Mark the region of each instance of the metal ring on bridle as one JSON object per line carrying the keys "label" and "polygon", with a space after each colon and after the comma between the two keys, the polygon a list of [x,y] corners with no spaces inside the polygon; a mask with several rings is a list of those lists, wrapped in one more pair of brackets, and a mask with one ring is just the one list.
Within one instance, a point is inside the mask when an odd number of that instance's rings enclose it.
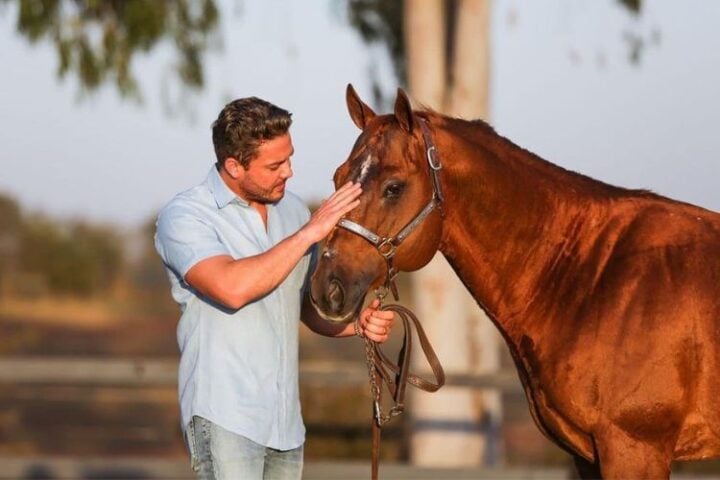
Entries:
{"label": "metal ring on bridle", "polygon": [[384,238],[376,247],[377,251],[385,258],[388,259],[392,258],[395,254],[397,247],[393,242],[391,238]]}
{"label": "metal ring on bridle", "polygon": [[436,151],[435,145],[431,145],[431,146],[427,148],[426,152],[428,163],[431,169],[435,171],[438,171],[442,169],[442,166],[439,161],[435,158],[434,154]]}

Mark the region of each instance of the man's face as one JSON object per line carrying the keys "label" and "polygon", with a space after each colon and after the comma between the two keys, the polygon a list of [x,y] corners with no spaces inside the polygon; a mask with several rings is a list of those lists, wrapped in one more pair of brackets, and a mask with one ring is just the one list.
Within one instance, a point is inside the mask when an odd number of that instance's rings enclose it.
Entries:
{"label": "man's face", "polygon": [[264,142],[258,148],[256,156],[250,161],[248,169],[239,167],[238,183],[239,193],[245,200],[264,204],[278,202],[284,195],[286,182],[293,174],[290,157],[295,153],[289,132],[285,134]]}

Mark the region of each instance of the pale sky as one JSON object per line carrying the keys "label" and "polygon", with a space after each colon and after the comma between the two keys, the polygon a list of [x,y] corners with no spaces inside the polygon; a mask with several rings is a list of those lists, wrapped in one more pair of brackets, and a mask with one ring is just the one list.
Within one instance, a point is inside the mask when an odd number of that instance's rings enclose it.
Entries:
{"label": "pale sky", "polygon": [[[27,211],[41,210],[60,217],[77,217],[134,226],[148,219],[176,193],[202,181],[214,159],[209,127],[223,105],[232,98],[257,95],[293,111],[294,167],[290,188],[310,202],[330,194],[332,172],[346,157],[358,133],[346,113],[344,90],[349,81],[370,102],[369,70],[375,67],[388,91],[396,87],[388,59],[380,48],[368,49],[338,13],[333,1],[222,0],[223,12],[220,36],[223,46],[205,55],[207,89],[188,100],[188,111],[175,118],[163,112],[162,95],[178,96],[178,90],[166,82],[173,56],[166,46],[133,63],[147,102],[141,106],[121,101],[113,88],[105,87],[92,97],[78,100],[78,88],[74,80],[57,81],[55,52],[48,43],[31,46],[15,34],[15,3],[0,9],[0,134],[0,190],[16,197]],[[636,20],[613,0],[494,0],[492,48],[491,122],[500,134],[554,163],[613,184],[654,190],[658,193],[720,211],[720,56],[720,2],[705,0],[645,0],[643,16]],[[623,31],[639,34],[651,42],[638,65],[630,64]]]}

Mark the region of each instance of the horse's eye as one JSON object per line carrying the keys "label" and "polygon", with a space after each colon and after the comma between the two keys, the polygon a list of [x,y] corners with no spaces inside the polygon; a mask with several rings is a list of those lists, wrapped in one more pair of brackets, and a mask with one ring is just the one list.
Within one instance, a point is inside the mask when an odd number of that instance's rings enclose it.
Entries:
{"label": "horse's eye", "polygon": [[384,197],[389,199],[398,198],[402,193],[405,187],[405,183],[396,182],[398,183],[392,183],[385,188],[384,193]]}

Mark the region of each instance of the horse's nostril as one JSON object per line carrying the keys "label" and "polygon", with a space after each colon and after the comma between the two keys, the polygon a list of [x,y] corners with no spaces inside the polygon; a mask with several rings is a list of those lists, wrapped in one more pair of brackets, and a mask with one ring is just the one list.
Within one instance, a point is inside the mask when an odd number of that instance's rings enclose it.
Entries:
{"label": "horse's nostril", "polygon": [[341,284],[336,280],[331,280],[328,290],[327,297],[331,310],[335,313],[340,312],[343,306],[344,302],[344,293]]}

